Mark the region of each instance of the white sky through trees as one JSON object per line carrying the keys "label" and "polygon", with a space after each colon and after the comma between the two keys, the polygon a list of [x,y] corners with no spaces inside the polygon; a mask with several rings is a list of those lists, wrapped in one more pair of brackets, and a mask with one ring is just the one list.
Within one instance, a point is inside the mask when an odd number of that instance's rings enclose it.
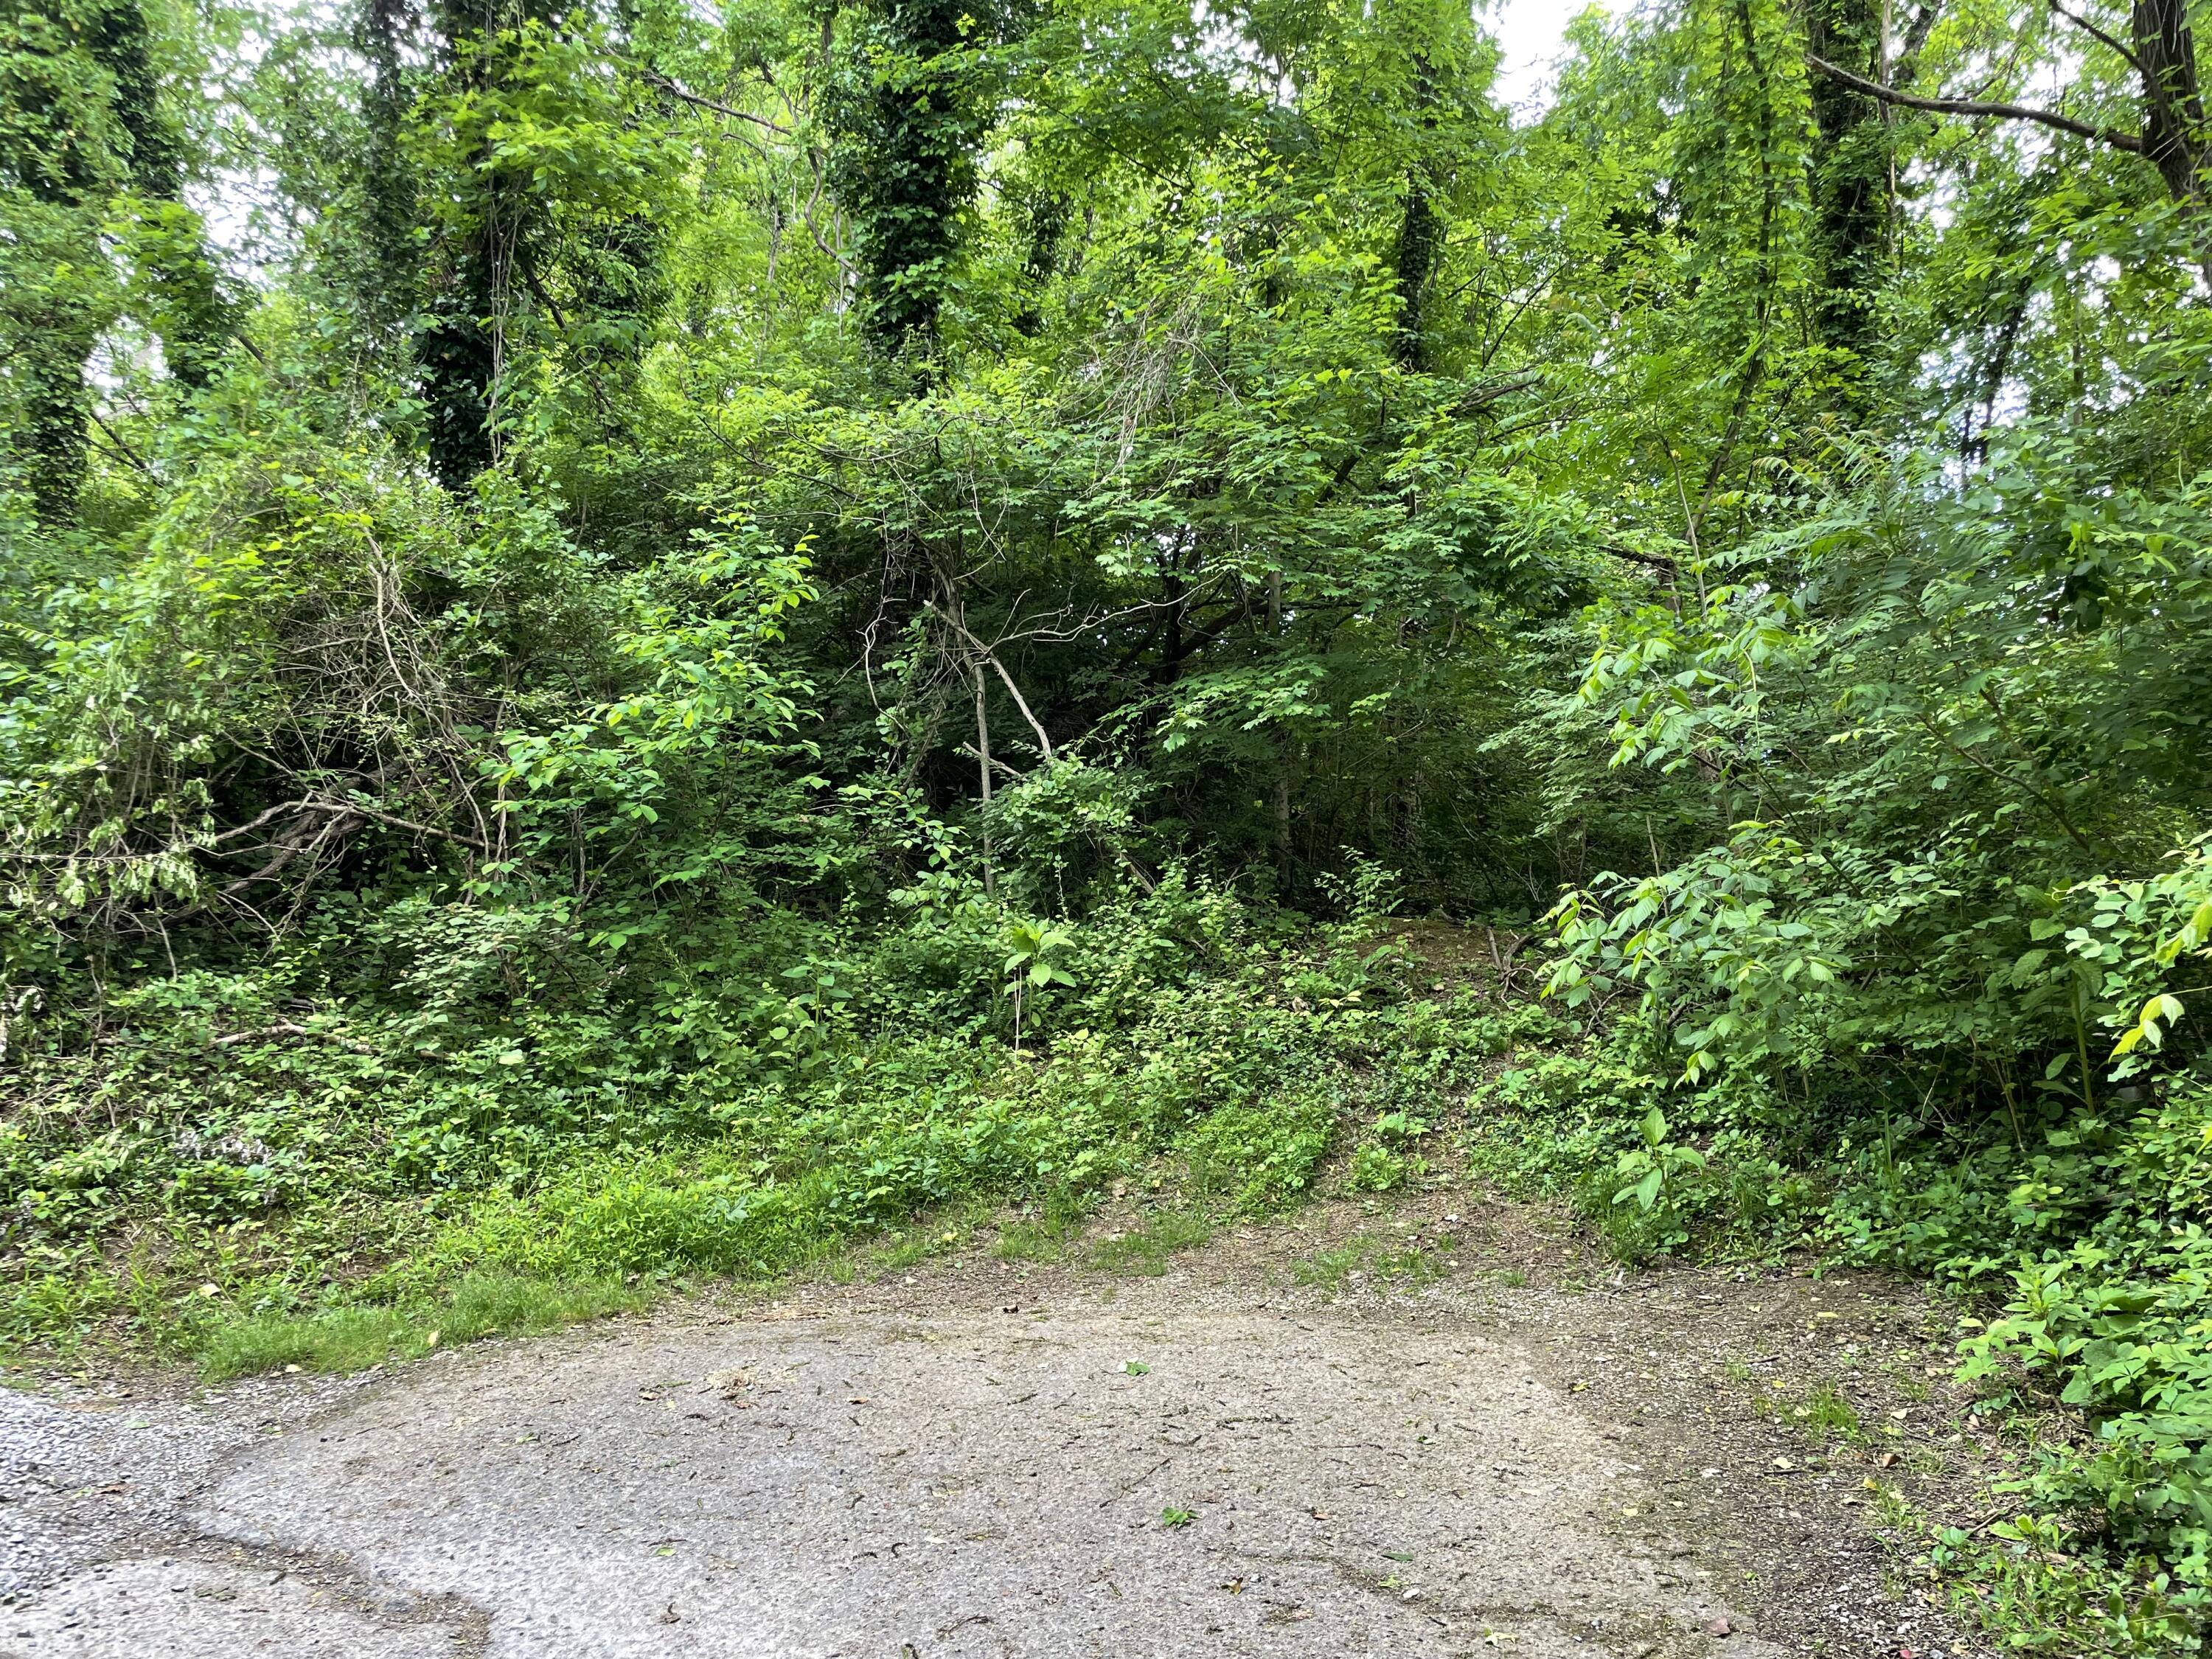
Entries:
{"label": "white sky through trees", "polygon": [[1479,14],[1503,49],[1497,85],[1498,96],[1524,120],[1536,115],[1549,103],[1556,62],[1563,50],[1566,26],[1587,9],[1618,14],[1629,9],[1634,0],[1492,0]]}

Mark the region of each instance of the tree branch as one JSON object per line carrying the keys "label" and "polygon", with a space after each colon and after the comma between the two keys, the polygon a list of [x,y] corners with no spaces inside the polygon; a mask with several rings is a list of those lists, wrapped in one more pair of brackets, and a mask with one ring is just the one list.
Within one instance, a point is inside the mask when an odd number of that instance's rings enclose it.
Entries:
{"label": "tree branch", "polygon": [[489,844],[478,837],[402,818],[360,802],[307,799],[272,805],[244,824],[211,836],[208,844],[211,847],[254,830],[285,813],[324,812],[350,813],[392,827],[426,836],[448,840],[489,853]]}
{"label": "tree branch", "polygon": [[2047,0],[2050,9],[2119,55],[2142,76],[2147,80],[2150,78],[2140,58],[2125,45],[2085,18],[2069,10],[2057,0]]}
{"label": "tree branch", "polygon": [[2138,155],[2144,153],[2144,142],[2139,135],[2110,128],[2094,126],[2053,112],[2008,103],[1980,100],[1928,98],[1901,92],[1855,74],[1808,52],[1806,61],[1813,69],[1868,96],[1901,106],[1939,113],[2031,122]]}
{"label": "tree branch", "polygon": [[91,419],[121,457],[145,476],[158,482],[158,477],[150,466],[95,410],[88,410]]}
{"label": "tree branch", "polygon": [[1664,573],[1670,577],[1675,575],[1678,568],[1674,561],[1662,556],[1648,553],[1618,544],[1607,542],[1597,544],[1600,550],[1621,559]]}
{"label": "tree branch", "polygon": [[782,136],[791,136],[792,130],[765,118],[689,91],[672,81],[650,70],[641,70],[643,80],[685,103],[732,118],[750,122]]}
{"label": "tree branch", "polygon": [[290,1022],[280,1022],[261,1029],[233,1033],[213,1038],[210,1046],[225,1048],[283,1036],[318,1037],[361,1054],[373,1056],[378,1052],[374,1048],[330,1031],[318,1030]]}
{"label": "tree branch", "polygon": [[993,650],[947,611],[933,602],[925,600],[925,606],[957,633],[994,669],[1025,720],[1037,736],[1044,760],[1048,765],[1054,761],[1054,751],[1048,733],[1030,708],[1014,680]]}

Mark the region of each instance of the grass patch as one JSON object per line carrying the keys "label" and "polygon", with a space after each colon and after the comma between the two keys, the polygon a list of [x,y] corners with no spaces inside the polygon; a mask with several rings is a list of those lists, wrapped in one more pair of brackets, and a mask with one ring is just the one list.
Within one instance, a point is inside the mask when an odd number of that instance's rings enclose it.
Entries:
{"label": "grass patch", "polygon": [[1194,1122],[1175,1142],[1188,1161],[1192,1191],[1202,1196],[1227,1198],[1241,1213],[1264,1214],[1286,1208],[1309,1193],[1329,1151],[1338,1125],[1334,1113],[1322,1099],[1291,1097],[1273,1099],[1264,1105],[1224,1104]]}
{"label": "grass patch", "polygon": [[1093,1264],[1104,1271],[1152,1276],[1164,1275],[1171,1255],[1204,1244],[1212,1237],[1215,1224],[1206,1214],[1194,1209],[1170,1209],[1151,1212],[1143,1227],[1101,1241],[1092,1253]]}
{"label": "grass patch", "polygon": [[1455,1245],[1449,1235],[1439,1237],[1433,1245],[1414,1243],[1396,1250],[1376,1236],[1362,1234],[1333,1248],[1316,1252],[1296,1263],[1292,1273],[1297,1283],[1318,1286],[1340,1294],[1354,1281],[1377,1280],[1392,1286],[1418,1285],[1443,1277],[1449,1271],[1443,1256]]}
{"label": "grass patch", "polygon": [[1859,1441],[1865,1438],[1858,1414],[1834,1382],[1825,1382],[1812,1391],[1792,1413],[1792,1417],[1810,1432],[1820,1437]]}
{"label": "grass patch", "polygon": [[1820,1381],[1801,1397],[1794,1397],[1780,1381],[1765,1387],[1740,1359],[1727,1360],[1723,1373],[1730,1382],[1749,1389],[1752,1413],[1797,1430],[1821,1444],[1838,1440],[1858,1445],[1867,1444],[1869,1437],[1854,1406],[1834,1381]]}
{"label": "grass patch", "polygon": [[1082,1231],[1083,1216],[1073,1208],[1048,1209],[1042,1215],[1011,1220],[1000,1226],[993,1247],[994,1254],[1001,1261],[1047,1262],[1059,1261]]}
{"label": "grass patch", "polygon": [[492,1335],[539,1333],[637,1308],[647,1297],[614,1279],[552,1281],[501,1274],[472,1274],[460,1280],[447,1300],[397,1306],[332,1309],[300,1314],[249,1316],[217,1327],[208,1335],[199,1358],[203,1376],[210,1382],[295,1367],[306,1372],[350,1372],[396,1359],[416,1358],[432,1349]]}
{"label": "grass patch", "polygon": [[912,1224],[890,1231],[884,1238],[865,1253],[865,1265],[878,1274],[898,1273],[932,1258],[957,1251],[970,1240],[976,1227],[987,1218],[990,1206],[986,1200],[977,1199],[918,1218]]}

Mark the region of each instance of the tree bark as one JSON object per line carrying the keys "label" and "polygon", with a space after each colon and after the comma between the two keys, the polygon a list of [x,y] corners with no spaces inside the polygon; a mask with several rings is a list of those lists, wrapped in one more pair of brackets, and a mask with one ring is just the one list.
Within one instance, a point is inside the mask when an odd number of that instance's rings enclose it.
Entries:
{"label": "tree bark", "polygon": [[2145,114],[2141,150],[2158,169],[2171,198],[2195,210],[2203,208],[2205,112],[2201,100],[2193,37],[2184,0],[2136,0],[2132,11],[2132,33]]}
{"label": "tree bark", "polygon": [[981,852],[983,887],[987,896],[993,894],[994,888],[988,811],[993,797],[992,760],[990,748],[985,678],[981,661],[971,663],[973,680],[981,803],[983,810],[980,839]]}

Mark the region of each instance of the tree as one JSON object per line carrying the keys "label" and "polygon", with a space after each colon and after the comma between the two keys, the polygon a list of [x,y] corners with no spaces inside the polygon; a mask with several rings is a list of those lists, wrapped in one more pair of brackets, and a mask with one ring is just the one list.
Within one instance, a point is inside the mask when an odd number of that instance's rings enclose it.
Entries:
{"label": "tree", "polygon": [[[20,471],[40,519],[56,525],[75,516],[94,410],[85,368],[100,333],[124,311],[135,308],[162,343],[170,371],[188,387],[204,385],[229,338],[229,315],[198,217],[180,199],[186,164],[174,112],[162,104],[156,62],[164,44],[155,40],[139,0],[82,0],[82,3],[19,4],[0,27],[0,207],[9,222],[5,321],[15,442]],[[102,239],[111,216],[130,270],[114,269]]]}
{"label": "tree", "polygon": [[832,173],[841,197],[853,216],[864,330],[875,351],[884,358],[927,359],[937,347],[939,315],[956,276],[961,222],[977,187],[975,148],[988,124],[988,107],[979,78],[982,65],[981,26],[962,0],[878,0],[858,15],[847,61],[839,70],[832,118],[838,134]]}

